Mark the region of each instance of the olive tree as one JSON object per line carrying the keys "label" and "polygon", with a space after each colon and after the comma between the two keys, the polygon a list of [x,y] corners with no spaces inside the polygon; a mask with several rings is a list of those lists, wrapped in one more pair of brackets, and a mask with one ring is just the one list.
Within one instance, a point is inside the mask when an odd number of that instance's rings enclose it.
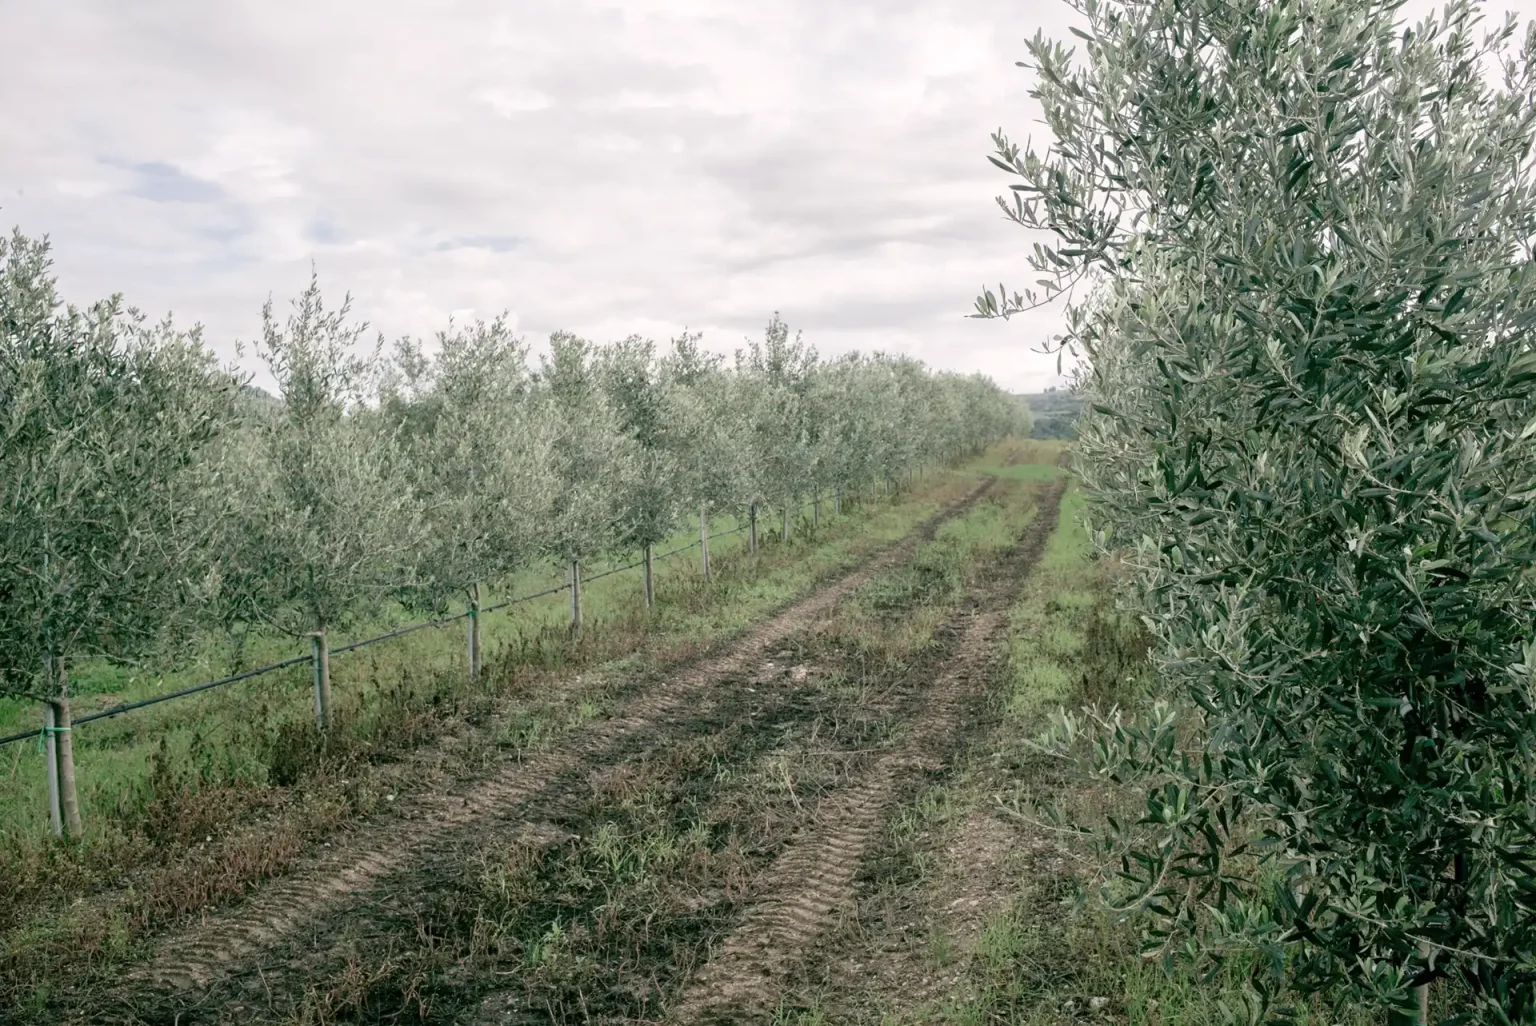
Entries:
{"label": "olive tree", "polygon": [[747,518],[750,548],[756,549],[756,513],[749,487],[756,465],[749,435],[751,421],[744,413],[746,392],[724,366],[723,358],[700,347],[701,334],[687,332],[673,339],[671,351],[662,366],[669,385],[672,442],[676,455],[682,491],[701,512],[701,532],[707,535],[707,515],[713,511],[731,511]]}
{"label": "olive tree", "polygon": [[624,513],[623,501],[636,474],[636,441],[623,432],[621,418],[601,384],[592,343],[568,332],[558,331],[550,336],[550,354],[544,359],[538,377],[538,400],[555,427],[550,462],[556,483],[548,535],[549,552],[571,571],[573,629],[580,628],[580,565],[597,555],[614,550],[622,542]]}
{"label": "olive tree", "polygon": [[623,477],[624,493],[615,496],[619,513],[615,526],[617,544],[642,552],[644,600],[648,608],[654,601],[652,559],[654,546],[669,537],[678,523],[686,496],[679,451],[672,390],[656,357],[654,342],[635,334],[598,351],[596,372],[605,398],[617,417],[616,429],[631,442],[630,473]]}
{"label": "olive tree", "polygon": [[525,345],[501,318],[464,327],[451,325],[437,335],[433,354],[409,338],[397,343],[392,378],[385,390],[383,419],[397,426],[405,465],[427,528],[409,597],[414,605],[442,614],[453,596],[465,600],[471,616],[469,654],[471,675],[479,674],[482,652],[479,615],[482,585],[509,576],[533,564],[544,550],[546,526],[557,484],[550,458],[555,424],[535,401]]}
{"label": "olive tree", "polygon": [[[1039,36],[1029,46],[1054,150],[1024,153],[999,132],[994,162],[1018,179],[1002,208],[1019,224],[1057,236],[1030,261],[1047,283],[1043,293],[983,294],[978,314],[1009,314],[1079,286],[1087,297],[1070,308],[1067,340],[1089,360],[1079,384],[1091,405],[1079,446],[1096,542],[1124,553],[1135,571],[1139,607],[1156,638],[1167,700],[1140,717],[1098,717],[1098,770],[1149,785],[1142,822],[1106,832],[1125,906],[1145,910],[1149,945],[1217,960],[1238,953],[1250,967],[1254,1008],[1276,1010],[1282,988],[1365,1001],[1398,1017],[1427,1016],[1427,983],[1448,976],[1466,997],[1461,1021],[1526,1022],[1536,1013],[1536,803],[1530,735],[1536,723],[1536,358],[1532,351],[1536,34],[1512,48],[1513,23],[1484,36],[1470,0],[1406,31],[1383,0],[1081,2],[1085,59]],[[1061,741],[1096,720],[1064,716]]]}
{"label": "olive tree", "polygon": [[0,241],[0,692],[44,701],[49,715],[50,780],[58,799],[55,827],[79,835],[81,820],[75,785],[67,661],[86,654],[128,658],[149,648],[217,585],[207,566],[208,487],[216,472],[202,456],[227,422],[233,379],[220,373],[197,333],[179,333],[167,323],[150,324],[114,297],[83,310],[62,304],[50,271],[49,244],[16,234]]}
{"label": "olive tree", "polygon": [[789,512],[805,489],[812,486],[809,417],[809,389],[818,362],[815,350],[805,345],[799,333],[791,340],[787,324],[775,313],[768,324],[763,341],[750,340],[746,349],[737,351],[736,371],[751,401],[750,412],[753,443],[757,451],[756,478],[748,489],[753,504],[780,502],[782,511],[782,540],[789,541]]}
{"label": "olive tree", "polygon": [[252,425],[256,440],[242,469],[246,477],[245,498],[231,524],[227,559],[242,587],[227,589],[225,598],[244,618],[279,633],[314,639],[316,658],[316,717],[323,730],[330,722],[328,635],[375,613],[413,579],[426,538],[420,508],[406,475],[395,426],[376,409],[380,380],[378,350],[358,351],[366,325],[349,323],[350,296],[336,310],[325,309],[317,278],[313,277],[284,324],[277,322],[270,299],[262,309],[263,331],[255,350],[278,385],[281,406]]}

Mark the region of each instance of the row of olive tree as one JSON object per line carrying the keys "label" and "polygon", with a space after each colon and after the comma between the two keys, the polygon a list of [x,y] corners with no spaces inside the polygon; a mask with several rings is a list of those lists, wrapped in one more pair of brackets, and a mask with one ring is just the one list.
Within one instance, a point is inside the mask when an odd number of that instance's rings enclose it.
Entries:
{"label": "row of olive tree", "polygon": [[[317,721],[330,720],[327,638],[396,603],[427,612],[467,604],[475,625],[482,587],[552,559],[580,582],[580,566],[609,554],[645,553],[695,518],[706,541],[711,514],[785,510],[800,497],[859,485],[968,452],[1026,426],[1022,407],[984,379],[930,373],[914,362],[881,356],[822,362],[775,317],[763,343],[751,343],[730,368],[686,333],[664,354],[638,336],[604,347],[558,331],[537,366],[504,319],[447,327],[430,345],[404,338],[387,354],[343,304],[327,308],[314,280],[283,319],[267,303],[255,352],[278,387],[273,397],[218,366],[196,333],[150,324],[115,298],[82,311],[60,304],[45,245],[16,234],[0,248],[0,690],[45,702],[65,828],[78,832],[66,666],[88,654],[128,660],[215,633],[230,638],[235,665],[250,632],[313,639]],[[471,671],[478,671],[478,630],[472,630]]]}
{"label": "row of olive tree", "polygon": [[1094,734],[1099,771],[1150,784],[1142,822],[1105,832],[1124,906],[1146,911],[1149,944],[1248,967],[1253,1014],[1282,1012],[1282,991],[1362,1001],[1401,1019],[1429,1017],[1429,984],[1448,977],[1446,1021],[1529,1022],[1536,1013],[1536,501],[1536,319],[1536,30],[1513,48],[1514,22],[1484,36],[1472,0],[1453,0],[1442,16],[1405,31],[1394,0],[1207,0],[1146,4],[1081,3],[1086,60],[1038,37],[1030,46],[1055,151],[1023,154],[999,134],[995,163],[1018,177],[1008,216],[1059,238],[1032,263],[1049,276],[1045,295],[982,296],[980,315],[1010,314],[1081,283],[1089,295],[1071,309],[1068,340],[1088,357],[1078,385],[1089,405],[1078,448],[1095,540],[1133,567],[1137,607],[1156,636],[1164,696],[1146,716],[1063,717],[1057,741]]}

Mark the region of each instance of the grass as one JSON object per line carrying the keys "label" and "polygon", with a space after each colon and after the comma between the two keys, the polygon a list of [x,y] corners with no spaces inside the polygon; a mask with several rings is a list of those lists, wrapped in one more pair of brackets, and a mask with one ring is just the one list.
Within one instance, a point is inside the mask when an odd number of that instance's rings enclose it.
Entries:
{"label": "grass", "polygon": [[[303,664],[224,688],[82,727],[75,739],[87,833],[131,791],[123,782],[148,779],[151,754],[164,738],[171,762],[198,765],[205,775],[246,782],[263,776],[264,746],[228,732],[259,722],[271,732],[293,731],[295,718],[311,709],[310,666]],[[806,578],[787,566],[759,578],[730,571],[745,560],[745,534],[715,539],[711,544],[712,560],[732,591],[727,602],[702,604],[669,594],[677,588],[690,593],[698,582],[696,549],[657,565],[658,612],[646,628],[651,634],[716,634],[741,628],[765,605],[785,600]],[[377,693],[405,682],[428,694],[432,689],[419,678],[465,672],[466,624],[462,621],[332,658],[334,700],[351,708],[355,731],[371,734]],[[547,666],[561,665],[582,654],[566,641],[569,594],[559,593],[483,617],[482,632],[487,659]],[[210,663],[213,645],[205,645],[202,658],[155,676],[97,663],[73,675],[74,685],[85,694],[73,703],[76,714],[197,683],[224,670]],[[22,742],[0,750],[0,847],[46,830],[43,765],[34,747]],[[929,508],[920,502],[899,516],[869,520],[824,516],[820,537],[808,542],[805,522],[787,548],[766,530],[759,539],[762,556],[746,561],[764,569],[794,561],[809,546],[835,552],[854,529],[865,528],[883,538]],[[638,570],[583,584],[583,608],[589,636],[615,627],[634,629],[639,600]],[[264,638],[249,643],[247,663],[254,665],[302,652],[291,640]],[[483,598],[486,606],[551,584],[531,571]],[[0,699],[0,732],[23,727],[22,716],[37,716],[35,705]],[[331,639],[335,647],[395,626],[394,621],[381,621]],[[697,536],[685,531],[672,541],[682,544]],[[814,557],[804,568],[814,573],[820,560]]]}
{"label": "grass", "polygon": [[686,976],[758,897],[750,884],[807,821],[820,798],[847,783],[861,766],[898,741],[901,711],[879,697],[933,649],[938,628],[952,617],[977,569],[1016,536],[1035,514],[1021,487],[1004,485],[1003,494],[949,523],[900,564],[882,570],[813,626],[787,640],[759,672],[778,666],[773,683],[721,687],[713,711],[704,707],[662,726],[662,734],[610,764],[590,767],[566,797],[535,819],[548,822],[556,836],[523,837],[490,827],[458,857],[443,859],[393,884],[385,905],[326,925],[281,959],[306,965],[303,992],[295,995],[274,979],[275,1000],[261,1018],[288,1024],[461,1021],[481,1001],[490,1001],[517,1021],[651,1021]]}
{"label": "grass", "polygon": [[[400,882],[398,892],[308,934],[271,963],[304,965],[302,985],[283,990],[262,1020],[298,1024],[459,1021],[488,993],[530,1021],[650,1021],[757,897],[753,886],[816,806],[903,738],[911,703],[925,700],[894,685],[936,672],[936,642],[981,572],[1020,536],[1039,512],[1019,498],[1060,477],[1060,445],[1003,446],[973,464],[1004,479],[991,495],[775,651],[773,684],[720,688],[719,709],[698,709],[606,764],[584,767],[581,784],[539,817],[554,833],[525,838],[494,830]],[[411,754],[454,736],[458,771],[555,746],[572,730],[608,713],[628,682],[739,630],[912,526],[966,486],[964,473],[922,481],[917,494],[844,517],[785,548],[767,544],[757,557],[715,549],[715,582],[679,564],[662,581],[663,604],[649,621],[633,615],[635,581],[610,577],[587,592],[591,629],[576,642],[565,637],[560,606],[497,640],[483,689],[466,685],[459,644],[356,659],[360,675],[338,681],[338,731],[322,742],[309,723],[306,691],[263,721],[232,695],[205,720],[173,724],[164,743],[121,731],[82,736],[82,774],[121,763],[120,814],[96,805],[86,845],[16,840],[0,869],[21,886],[1,901],[7,998],[23,1021],[49,1021],[61,964],[81,964],[101,974],[142,954],[145,936],[173,919],[234,898],[345,822],[388,814],[411,792],[452,782]],[[822,967],[854,952],[825,986],[811,982],[763,1016],[775,1024],[853,1023],[1047,1026],[1091,1022],[1202,1026],[1226,1022],[1243,997],[1236,969],[1203,978],[1187,965],[1142,958],[1136,920],[1114,918],[1096,902],[1097,853],[1042,820],[1048,806],[1078,821],[1136,808],[1135,792],[1083,777],[1028,745],[1057,706],[1137,702],[1152,683],[1145,635],[1113,602],[1114,565],[1094,559],[1078,518],[1084,498],[1070,484],[1040,559],[1009,609],[1005,663],[989,683],[988,710],[963,757],[904,796],[886,821],[882,843],[861,868],[862,898],[816,957]],[[1316,1005],[1298,1010],[1297,1026],[1360,1026],[1377,1021],[1355,1009]],[[117,878],[117,903],[70,905]],[[974,917],[953,914],[955,899],[980,899]],[[990,843],[996,858],[983,877],[977,853]],[[899,984],[879,964],[900,958]]]}
{"label": "grass", "polygon": [[[1081,524],[1082,494],[1072,484],[1062,499],[1059,522],[1010,611],[1006,667],[992,683],[992,722],[955,770],[924,789],[887,820],[885,849],[870,873],[870,890],[840,942],[867,971],[879,968],[873,950],[909,952],[884,975],[871,971],[867,982],[831,979],[784,1001],[778,1022],[1050,1026],[1069,1023],[1116,1022],[1162,1026],[1216,1026],[1242,1005],[1242,981],[1235,969],[1204,979],[1191,966],[1142,958],[1136,920],[1112,917],[1096,900],[1097,854],[1081,841],[1053,831],[1042,812],[1052,806],[1074,821],[1089,822],[1109,811],[1134,814],[1137,795],[1048,760],[1027,743],[1044,728],[1049,711],[1064,705],[1135,703],[1152,682],[1147,639],[1135,621],[1114,607],[1112,566],[1094,559]],[[1001,882],[976,884],[984,860],[950,862],[962,829],[979,821],[993,822],[1006,838],[992,868]],[[1356,1009],[1312,1007],[1299,1010],[1297,1026],[1374,1022]],[[980,902],[987,913],[975,923],[958,922],[945,911],[969,898]],[[1022,481],[1038,479],[1055,467],[1022,468],[1005,476]]]}
{"label": "grass", "polygon": [[[622,681],[695,653],[731,635],[910,529],[975,481],[975,467],[928,474],[912,492],[859,505],[848,501],[840,518],[825,503],[819,531],[803,519],[788,545],[762,529],[758,554],[747,556],[743,534],[711,543],[713,581],[705,582],[686,555],[658,566],[658,606],[649,617],[639,607],[637,573],[616,574],[584,588],[585,631],[569,638],[563,594],[485,618],[486,673],[476,686],[466,680],[462,623],[342,655],[333,662],[334,729],[322,738],[313,728],[307,673],[303,666],[122,717],[85,725],[75,740],[87,837],[62,845],[47,837],[41,759],[30,744],[14,745],[0,765],[0,869],[9,885],[0,896],[0,1000],[37,1001],[62,961],[104,965],[135,957],[146,935],[171,920],[229,900],[289,865],[308,846],[349,821],[393,813],[408,792],[443,784],[443,770],[425,771],[409,753],[443,735],[464,735],[452,772],[472,772],[484,761],[548,746],[575,726],[605,713]],[[166,688],[185,682],[167,675]]]}

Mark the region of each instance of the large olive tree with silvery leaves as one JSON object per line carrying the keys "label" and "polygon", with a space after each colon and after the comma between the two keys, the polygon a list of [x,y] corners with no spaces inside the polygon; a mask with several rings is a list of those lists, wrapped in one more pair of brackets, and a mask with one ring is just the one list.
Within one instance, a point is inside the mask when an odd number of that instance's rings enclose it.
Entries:
{"label": "large olive tree with silvery leaves", "polygon": [[1098,771],[1147,785],[1144,816],[1101,835],[1118,859],[1115,900],[1142,911],[1151,948],[1249,965],[1253,1016],[1284,1009],[1283,992],[1354,998],[1409,1019],[1437,977],[1455,981],[1428,1016],[1470,1022],[1530,1022],[1536,1015],[1536,755],[1536,469],[1532,145],[1536,138],[1536,34],[1485,28],[1467,0],[1410,29],[1398,22],[1398,4],[1366,0],[1080,2],[1082,57],[1040,36],[1028,45],[1054,147],[1025,153],[999,133],[994,162],[1016,178],[1007,216],[1056,237],[1031,259],[1043,291],[983,294],[977,313],[1004,316],[1075,288],[1065,340],[1087,358],[1078,386],[1090,403],[1078,452],[1096,542],[1128,558],[1167,692],[1144,716],[1063,716],[1057,741],[1092,734]]}
{"label": "large olive tree with silvery leaves", "polygon": [[0,693],[46,701],[54,710],[63,829],[76,836],[81,830],[71,745],[68,664],[80,655],[131,658],[157,646],[219,587],[209,570],[210,528],[219,520],[211,499],[227,492],[219,487],[220,466],[206,456],[228,423],[235,379],[220,371],[196,332],[184,333],[123,308],[117,296],[83,310],[61,302],[51,268],[48,243],[16,233],[0,242]]}

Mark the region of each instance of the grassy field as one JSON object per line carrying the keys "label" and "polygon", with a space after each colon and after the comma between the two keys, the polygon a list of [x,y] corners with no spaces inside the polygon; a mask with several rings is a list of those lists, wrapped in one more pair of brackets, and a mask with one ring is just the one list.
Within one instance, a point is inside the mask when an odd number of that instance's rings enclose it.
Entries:
{"label": "grassy field", "polygon": [[[1089,777],[1031,747],[1053,709],[1092,704],[1136,707],[1152,683],[1145,636],[1136,622],[1115,608],[1113,566],[1093,560],[1079,517],[1083,500],[1074,485],[1063,496],[1058,524],[1011,607],[1002,662],[991,680],[987,711],[964,756],[887,819],[884,843],[864,894],[829,949],[828,968],[783,993],[774,1022],[780,1026],[828,1026],[835,1023],[1048,1026],[1089,1021],[1169,1026],[1217,1026],[1243,1014],[1243,978],[1235,968],[1208,978],[1188,964],[1143,956],[1137,917],[1111,915],[1097,890],[1108,868],[1104,854],[1057,822],[1098,823],[1106,813],[1135,819],[1139,796],[1134,790]],[[1320,1004],[1298,1009],[1297,1026],[1360,1026],[1377,1021],[1355,1009]],[[1032,480],[1052,469],[1036,465],[1012,468],[1015,479]]]}
{"label": "grassy field", "polygon": [[[654,616],[637,615],[633,582],[618,574],[589,591],[592,629],[573,642],[559,600],[496,640],[483,687],[465,682],[461,637],[415,636],[338,674],[339,725],[329,738],[315,737],[303,679],[285,705],[253,695],[224,694],[195,718],[161,720],[160,736],[114,721],[81,740],[92,834],[83,845],[59,845],[17,832],[6,851],[4,994],[21,1022],[336,1023],[616,1023],[759,1022],[790,1026],[1117,1023],[1216,1026],[1242,1003],[1241,965],[1204,978],[1188,965],[1143,957],[1136,916],[1112,916],[1098,898],[1105,856],[1052,821],[1049,809],[1079,821],[1135,813],[1140,797],[1031,746],[1054,708],[1092,703],[1137,706],[1153,683],[1142,629],[1114,606],[1115,566],[1091,557],[1062,443],[1026,441],[999,448],[966,467],[927,476],[911,493],[866,506],[753,556],[715,548],[715,581],[703,583],[692,558],[669,567]],[[1301,1008],[1299,1026],[1362,1026],[1374,1020],[1345,1007]]]}
{"label": "grassy field", "polygon": [[[244,733],[290,730],[312,705],[310,665],[303,663],[223,688],[81,726],[75,740],[87,826],[114,812],[153,768],[157,755],[172,763],[202,763],[204,774],[245,781],[261,776],[260,755]],[[101,659],[84,662],[71,673],[75,716],[183,688],[233,672],[307,653],[309,643],[287,638],[255,636],[245,642],[242,661],[231,666],[226,647],[210,641],[180,665],[137,668],[115,666]],[[380,688],[394,688],[404,677],[467,672],[467,624],[462,620],[332,657],[333,690],[355,720],[366,719]],[[549,665],[564,663],[574,655],[567,636],[570,594],[566,590],[483,616],[483,644],[487,659]],[[712,566],[740,588],[743,561],[759,568],[794,561],[807,547],[834,546],[864,526],[864,514],[887,504],[879,501],[860,507],[857,517],[834,517],[830,502],[823,503],[820,531],[812,533],[808,511],[796,517],[794,537],[786,548],[779,540],[777,517],[759,523],[760,558],[746,560],[747,534],[739,531],[710,541]],[[34,745],[15,743],[0,751],[0,850],[37,837],[47,826],[44,767]],[[731,629],[726,607],[695,610],[689,601],[672,601],[671,590],[682,588],[684,599],[699,584],[699,550],[695,546],[656,564],[656,585],[661,601],[647,630],[680,635]],[[635,628],[642,601],[638,568],[583,583],[583,615],[590,632]],[[552,567],[537,567],[483,591],[483,606],[557,587],[567,579]],[[423,616],[396,609],[394,617],[376,620],[332,636],[334,648],[422,620]],[[40,715],[37,704],[0,698],[0,734],[23,730]],[[684,528],[656,550],[663,552],[698,541],[698,529]],[[709,525],[715,533],[741,526],[724,516]],[[595,576],[620,563],[609,560],[585,571]]]}
{"label": "grassy field", "polygon": [[[350,823],[396,815],[412,798],[506,758],[522,759],[608,712],[628,681],[647,678],[660,667],[701,653],[899,537],[976,484],[978,468],[1001,460],[993,453],[964,468],[929,472],[909,491],[847,503],[840,518],[824,502],[819,530],[803,519],[786,545],[763,523],[758,554],[746,554],[744,533],[716,540],[711,545],[713,581],[702,581],[695,550],[658,565],[658,605],[648,617],[640,606],[638,572],[616,574],[584,587],[586,628],[577,640],[568,636],[566,595],[558,595],[485,618],[486,674],[477,686],[467,683],[462,622],[343,655],[334,661],[335,728],[323,738],[314,730],[307,667],[301,666],[126,716],[84,725],[75,739],[87,836],[81,844],[58,844],[47,837],[41,758],[32,742],[11,746],[0,779],[0,869],[10,885],[0,894],[6,997],[46,1008],[61,962],[103,967],[136,956],[144,938],[169,923],[235,898],[289,866],[319,840]],[[207,668],[190,667],[162,679],[134,681],[95,700],[103,705],[191,682]]]}

